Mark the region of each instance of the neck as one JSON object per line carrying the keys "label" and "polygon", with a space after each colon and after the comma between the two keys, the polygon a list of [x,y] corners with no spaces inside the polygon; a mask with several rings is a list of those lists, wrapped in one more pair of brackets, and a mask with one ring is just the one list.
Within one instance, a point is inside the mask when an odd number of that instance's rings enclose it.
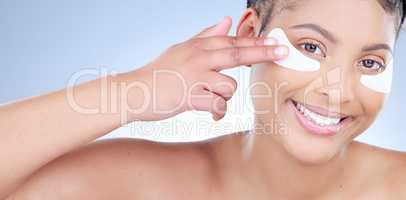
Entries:
{"label": "neck", "polygon": [[[231,177],[236,177],[236,172],[243,182],[256,190],[261,190],[261,194],[265,196],[284,199],[313,199],[320,198],[321,195],[326,196],[341,189],[344,175],[344,165],[346,158],[345,150],[332,159],[325,163],[321,164],[311,164],[302,162],[296,159],[283,149],[281,145],[276,142],[272,135],[260,134],[246,134],[239,138],[239,142],[231,141],[230,146],[241,146],[236,148],[224,147],[225,153],[228,158],[222,161],[230,165],[224,165],[224,172]],[[229,156],[231,155],[242,155],[240,156]]]}
{"label": "neck", "polygon": [[[299,197],[307,199],[314,199],[321,195],[326,195],[332,191],[336,191],[341,188],[340,184],[344,173],[344,165],[346,157],[344,151],[337,155],[327,162],[321,164],[305,163],[295,158],[285,150],[281,144],[275,142],[275,136],[271,135],[252,134],[246,137],[254,137],[252,148],[251,156],[245,158],[244,166],[248,169],[243,172],[251,173],[258,182],[266,185],[268,191],[275,195],[280,195],[286,199],[300,199]],[[292,198],[286,198],[290,196]]]}

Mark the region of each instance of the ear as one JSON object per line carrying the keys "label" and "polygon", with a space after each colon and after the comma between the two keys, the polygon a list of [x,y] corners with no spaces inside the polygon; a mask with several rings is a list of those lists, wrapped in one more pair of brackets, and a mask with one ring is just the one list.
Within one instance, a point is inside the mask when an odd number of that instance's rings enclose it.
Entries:
{"label": "ear", "polygon": [[257,31],[256,29],[260,22],[259,17],[256,11],[252,8],[248,8],[243,14],[241,17],[237,27],[237,36],[246,37],[256,37],[257,35]]}

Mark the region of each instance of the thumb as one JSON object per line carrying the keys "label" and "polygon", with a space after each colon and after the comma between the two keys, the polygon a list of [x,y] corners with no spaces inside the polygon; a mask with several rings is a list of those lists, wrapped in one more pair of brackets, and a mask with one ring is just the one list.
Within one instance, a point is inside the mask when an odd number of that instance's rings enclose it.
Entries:
{"label": "thumb", "polygon": [[222,20],[222,21],[215,25],[208,28],[207,28],[193,38],[201,38],[217,36],[224,36],[228,35],[232,25],[232,18],[228,16]]}

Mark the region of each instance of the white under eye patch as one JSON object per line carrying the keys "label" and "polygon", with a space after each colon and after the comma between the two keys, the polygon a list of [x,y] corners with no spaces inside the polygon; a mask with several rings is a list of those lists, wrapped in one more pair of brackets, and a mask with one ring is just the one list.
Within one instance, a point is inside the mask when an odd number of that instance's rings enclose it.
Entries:
{"label": "white under eye patch", "polygon": [[285,59],[277,61],[274,62],[281,66],[298,71],[318,71],[320,68],[320,62],[316,60],[310,58],[302,53],[298,50],[292,45],[284,31],[280,28],[275,28],[269,33],[268,37],[271,37],[276,39],[278,44],[287,46],[289,50],[289,54]]}
{"label": "white under eye patch", "polygon": [[[276,39],[278,44],[287,46],[289,50],[289,55],[285,59],[274,62],[281,66],[286,68],[291,69],[298,71],[302,71],[306,72],[317,71],[320,69],[320,62],[316,60],[310,58],[298,50],[292,45],[284,31],[280,28],[274,28],[268,35],[268,36]],[[360,81],[363,85],[372,90],[383,93],[390,93],[392,83],[393,69],[393,59],[387,66],[385,70],[381,73],[376,75],[362,75]]]}
{"label": "white under eye patch", "polygon": [[383,93],[390,93],[391,89],[393,72],[393,59],[387,66],[385,70],[379,74],[375,75],[362,75],[360,80],[363,85],[375,91]]}

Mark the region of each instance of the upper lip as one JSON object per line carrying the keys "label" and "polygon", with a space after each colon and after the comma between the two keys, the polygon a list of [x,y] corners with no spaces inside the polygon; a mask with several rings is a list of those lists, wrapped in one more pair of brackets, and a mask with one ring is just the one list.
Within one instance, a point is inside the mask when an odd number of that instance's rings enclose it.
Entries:
{"label": "upper lip", "polygon": [[307,104],[301,103],[303,102],[296,101],[292,99],[292,100],[295,105],[298,103],[306,107],[306,109],[307,109],[322,116],[332,118],[341,118],[339,119],[345,118],[350,116],[339,112],[328,110],[328,109],[317,106]]}

